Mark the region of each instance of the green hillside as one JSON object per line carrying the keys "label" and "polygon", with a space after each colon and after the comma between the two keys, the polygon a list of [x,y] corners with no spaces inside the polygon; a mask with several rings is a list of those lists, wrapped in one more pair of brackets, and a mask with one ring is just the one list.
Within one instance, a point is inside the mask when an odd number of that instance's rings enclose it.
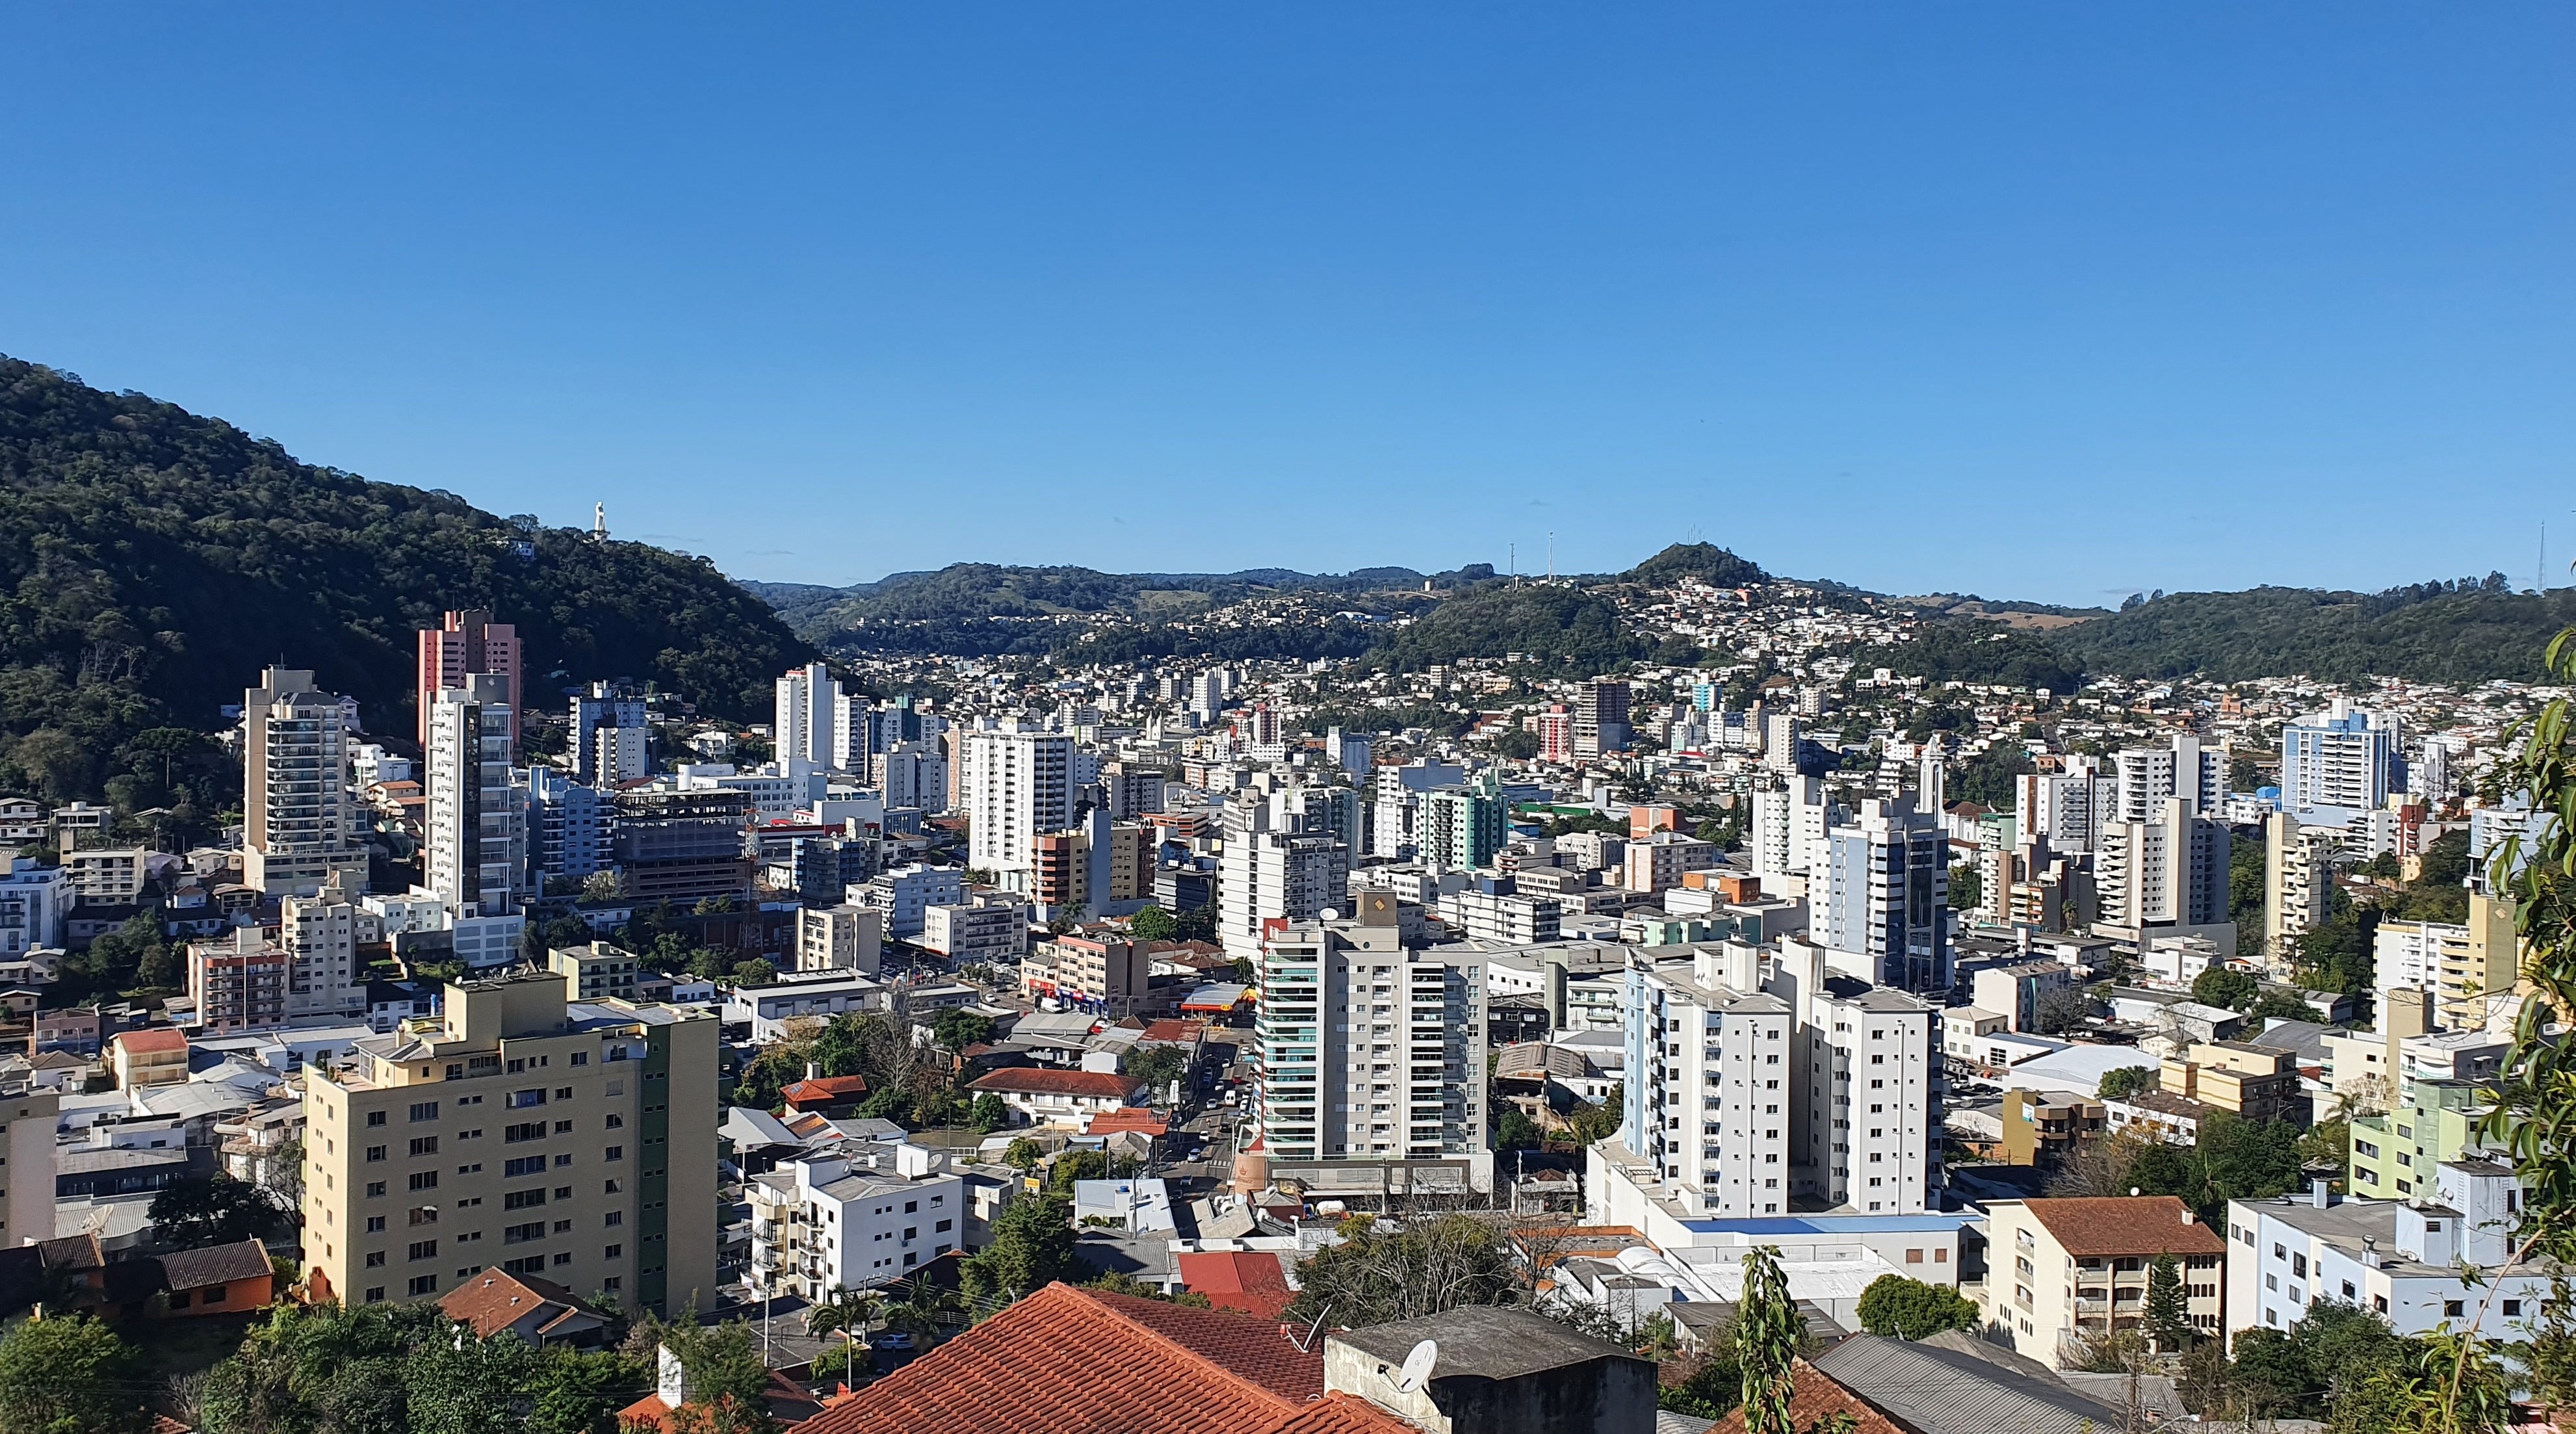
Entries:
{"label": "green hillside", "polygon": [[[381,483],[299,462],[276,443],[141,395],[107,393],[43,366],[0,357],[0,769],[0,790],[34,790],[51,797],[96,796],[113,777],[148,769],[158,783],[169,765],[134,746],[138,734],[163,726],[207,730],[271,662],[313,669],[324,685],[357,697],[370,732],[410,735],[415,632],[448,608],[487,607],[520,629],[532,692],[604,676],[652,680],[711,711],[745,718],[767,710],[770,680],[812,652],[759,600],[700,559],[481,512],[454,495]],[[164,798],[129,781],[119,790],[138,803]]]}

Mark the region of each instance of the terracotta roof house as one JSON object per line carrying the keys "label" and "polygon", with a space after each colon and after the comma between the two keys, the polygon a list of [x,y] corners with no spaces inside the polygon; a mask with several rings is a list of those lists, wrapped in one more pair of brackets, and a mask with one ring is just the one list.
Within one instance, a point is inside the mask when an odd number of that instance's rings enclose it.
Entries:
{"label": "terracotta roof house", "polygon": [[486,1339],[507,1329],[535,1348],[559,1345],[583,1346],[599,1343],[608,1321],[582,1306],[569,1289],[540,1277],[511,1275],[495,1267],[489,1267],[439,1300],[440,1309],[450,1318],[467,1324]]}
{"label": "terracotta roof house", "polygon": [[264,1245],[255,1238],[240,1242],[166,1254],[157,1259],[165,1292],[164,1309],[173,1316],[238,1313],[260,1309],[270,1304],[275,1288],[274,1272]]}
{"label": "terracotta roof house", "polygon": [[[657,1389],[618,1412],[617,1421],[620,1431],[647,1429],[670,1431],[672,1412],[691,1403],[697,1397],[679,1360],[667,1346],[658,1351]],[[803,1426],[824,1407],[818,1399],[774,1370],[769,1370],[764,1399],[770,1418],[779,1425]]]}
{"label": "terracotta roof house", "polygon": [[[1118,1296],[1056,1283],[807,1421],[810,1434],[947,1434],[968,1430],[1049,1431],[1053,1434],[1413,1434],[1417,1430],[1511,1428],[1541,1434],[1654,1428],[1654,1367],[1632,1353],[1582,1337],[1525,1310],[1472,1309],[1328,1337],[1317,1350],[1301,1349],[1273,1318]],[[1423,1378],[1405,1380],[1407,1357],[1426,1340],[1436,1344],[1436,1358]],[[1507,1426],[1496,1418],[1505,1409],[1518,1414]]]}
{"label": "terracotta roof house", "polygon": [[853,1112],[869,1093],[865,1079],[858,1076],[830,1077],[811,1075],[783,1087],[782,1101],[791,1114],[820,1113],[828,1116]]}
{"label": "terracotta roof house", "polygon": [[994,1070],[968,1084],[968,1090],[977,1094],[992,1093],[1033,1122],[1080,1125],[1084,1117],[1107,1113],[1128,1105],[1144,1088],[1144,1081],[1112,1072],[1022,1067]]}
{"label": "terracotta roof house", "polygon": [[[1802,1358],[1794,1360],[1791,1374],[1790,1421],[1792,1429],[1815,1429],[1826,1417],[1841,1414],[1853,1419],[1852,1434],[1916,1434],[1912,1430],[1891,1420],[1886,1414]],[[1746,1419],[1740,1406],[1717,1421],[1709,1434],[1743,1434]]]}

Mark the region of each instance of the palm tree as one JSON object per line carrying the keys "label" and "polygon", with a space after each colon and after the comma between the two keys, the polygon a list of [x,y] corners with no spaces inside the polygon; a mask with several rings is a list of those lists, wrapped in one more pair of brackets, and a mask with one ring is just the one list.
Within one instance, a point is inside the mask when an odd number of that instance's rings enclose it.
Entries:
{"label": "palm tree", "polygon": [[852,1351],[857,1338],[865,1333],[866,1327],[880,1316],[884,1309],[883,1298],[874,1292],[844,1287],[835,1289],[828,1299],[815,1303],[806,1311],[805,1324],[809,1334],[820,1336],[836,1331],[844,1336],[844,1374],[851,1372]]}
{"label": "palm tree", "polygon": [[934,1287],[917,1278],[911,1285],[905,1299],[886,1308],[882,1314],[887,1328],[901,1331],[914,1337],[916,1351],[926,1352],[944,1336],[949,1322],[962,1322],[965,1315],[964,1304],[955,1291]]}

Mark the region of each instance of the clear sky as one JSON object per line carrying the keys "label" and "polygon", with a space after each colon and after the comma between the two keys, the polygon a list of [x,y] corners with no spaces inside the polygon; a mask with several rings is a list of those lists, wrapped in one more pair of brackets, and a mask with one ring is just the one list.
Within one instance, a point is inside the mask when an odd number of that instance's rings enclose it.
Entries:
{"label": "clear sky", "polygon": [[2139,588],[2386,584],[2501,569],[2528,585],[2546,520],[2561,583],[2576,542],[2576,17],[2567,5],[2052,4],[683,6],[12,5],[0,10],[0,350],[225,416],[311,460],[581,526],[604,499],[615,532],[707,554],[736,575],[840,583],[964,559],[1184,570],[1494,562],[1603,571],[1699,536],[1789,573],[2082,604]]}

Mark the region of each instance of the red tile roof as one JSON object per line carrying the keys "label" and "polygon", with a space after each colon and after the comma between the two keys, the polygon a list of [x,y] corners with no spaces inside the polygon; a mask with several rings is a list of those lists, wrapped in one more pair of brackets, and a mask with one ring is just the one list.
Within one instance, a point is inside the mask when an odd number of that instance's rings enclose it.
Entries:
{"label": "red tile roof", "polygon": [[536,1311],[548,1310],[547,1324],[579,1308],[569,1289],[542,1278],[513,1276],[495,1267],[487,1267],[468,1284],[454,1289],[438,1301],[440,1310],[449,1318],[470,1325],[478,1336],[489,1338]]}
{"label": "red tile roof", "polygon": [[1145,1042],[1180,1044],[1194,1044],[1201,1038],[1206,1028],[1206,1022],[1171,1019],[1158,1019],[1142,1027],[1140,1041]]}
{"label": "red tile roof", "polygon": [[2023,1201],[2032,1216],[2058,1241],[2067,1254],[2078,1257],[2158,1254],[2225,1255],[2225,1240],[2208,1226],[2188,1217],[2187,1206],[2175,1196],[2127,1196],[2121,1197],[2045,1198]]}
{"label": "red tile roof", "polygon": [[1169,1125],[1148,1109],[1123,1106],[1114,1110],[1100,1112],[1090,1117],[1084,1133],[1088,1135],[1105,1135],[1124,1132],[1135,1132],[1158,1138],[1168,1133]]}
{"label": "red tile roof", "polygon": [[1336,1392],[1299,1409],[1264,1434],[1421,1434],[1415,1426],[1353,1394]]}
{"label": "red tile roof", "polygon": [[1142,1080],[1109,1072],[1022,1067],[995,1070],[970,1083],[969,1090],[1005,1093],[1069,1095],[1095,1099],[1116,1099],[1124,1103],[1145,1087]]}
{"label": "red tile roof", "polygon": [[183,1032],[171,1027],[156,1027],[117,1033],[113,1040],[131,1053],[152,1053],[185,1052],[188,1048],[188,1042]]}
{"label": "red tile roof", "polygon": [[[1803,1359],[1795,1359],[1791,1372],[1790,1427],[1797,1429],[1815,1428],[1827,1416],[1840,1413],[1854,1418],[1853,1434],[1911,1434],[1907,1429]],[[1717,1421],[1707,1434],[1743,1434],[1745,1426],[1744,1412],[1740,1406]]]}
{"label": "red tile roof", "polygon": [[1206,1295],[1217,1308],[1239,1310],[1275,1319],[1294,1298],[1277,1255],[1261,1251],[1180,1253],[1176,1258],[1179,1273],[1189,1291]]}
{"label": "red tile roof", "polygon": [[[1322,1354],[1299,1352],[1272,1321],[1227,1311],[1204,1310],[1052,1284],[802,1425],[809,1434],[951,1434],[963,1430],[1049,1431],[1054,1434],[1267,1434],[1299,1427],[1290,1422],[1322,1395]],[[1371,1426],[1323,1424],[1313,1430],[1371,1434]]]}
{"label": "red tile roof", "polygon": [[798,1080],[784,1087],[781,1093],[782,1099],[788,1106],[819,1105],[861,1100],[868,1094],[868,1087],[863,1077],[853,1075],[838,1077],[812,1077]]}

